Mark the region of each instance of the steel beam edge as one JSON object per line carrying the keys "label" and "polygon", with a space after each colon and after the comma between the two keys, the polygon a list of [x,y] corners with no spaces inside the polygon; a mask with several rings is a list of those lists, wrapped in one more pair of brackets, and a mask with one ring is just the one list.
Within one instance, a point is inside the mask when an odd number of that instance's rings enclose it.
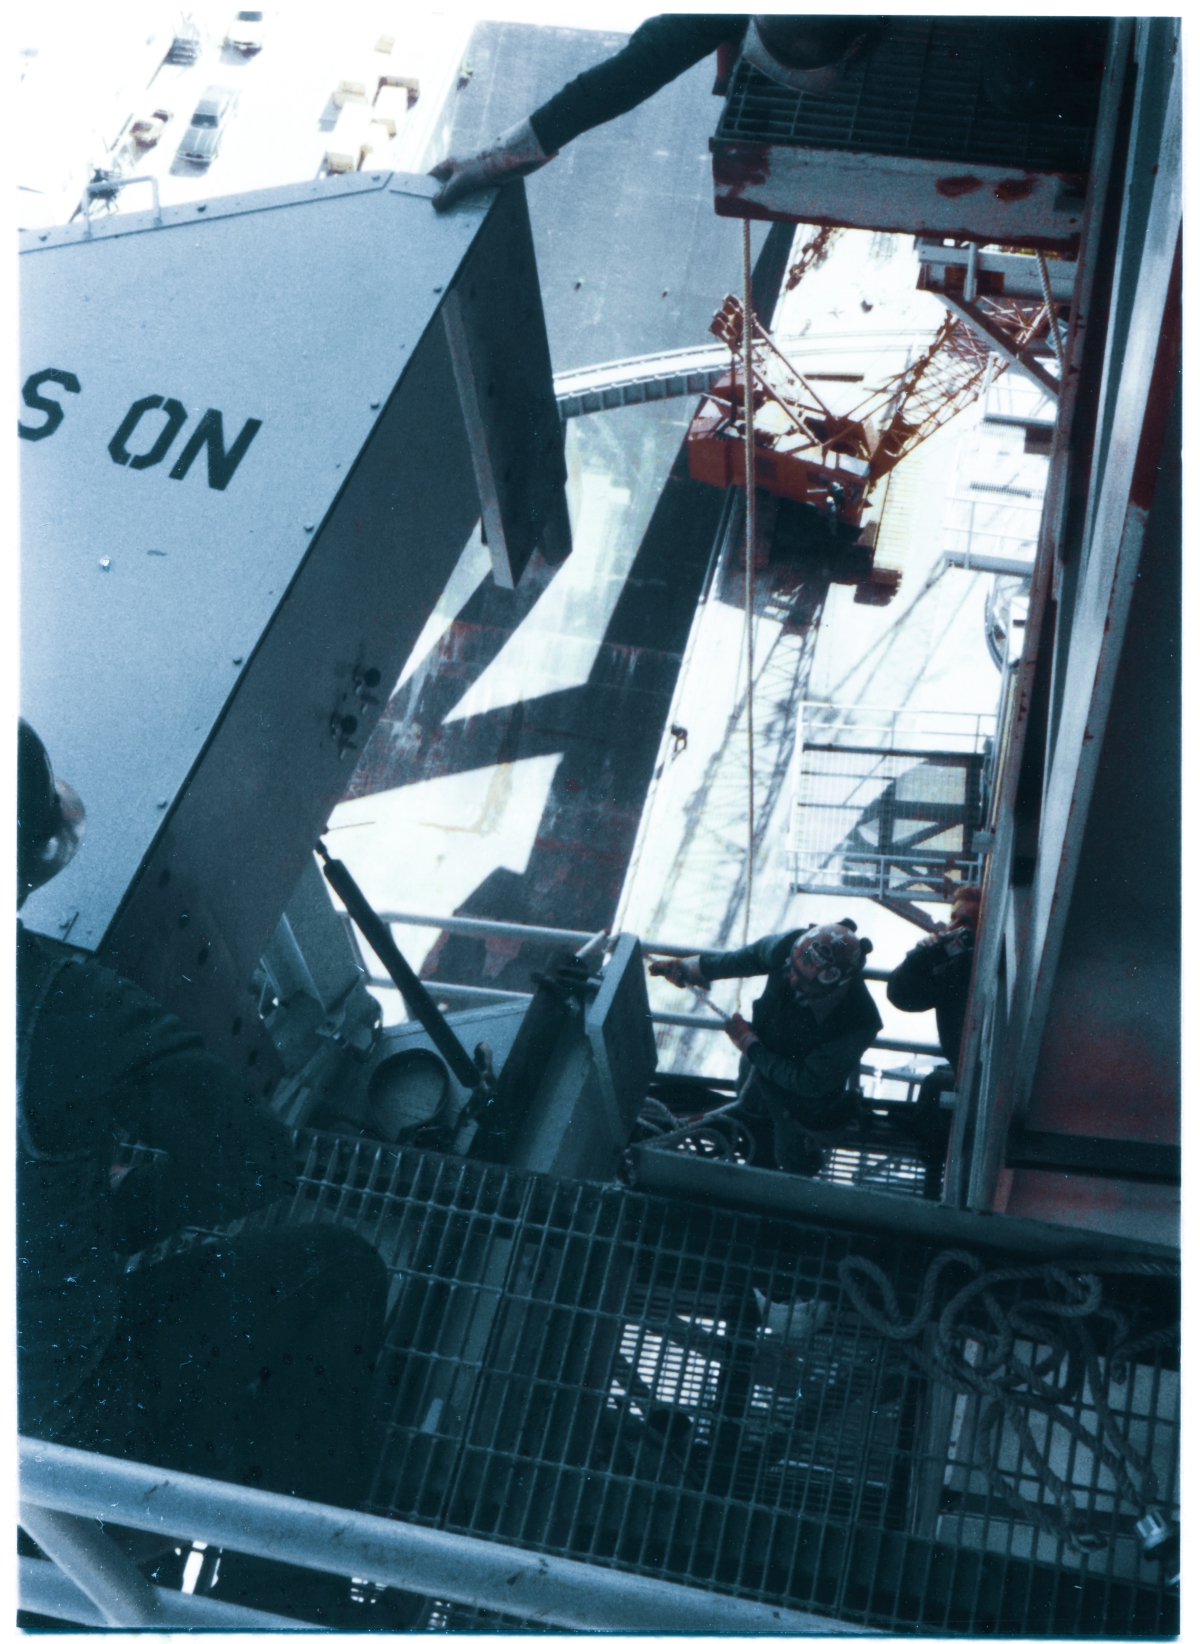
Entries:
{"label": "steel beam edge", "polygon": [[816,1636],[878,1634],[877,1629],[809,1612],[769,1604],[357,1512],[98,1455],[29,1438],[20,1439],[21,1499],[36,1506],[186,1538],[282,1562],[372,1581],[573,1631]]}
{"label": "steel beam edge", "polygon": [[784,1213],[840,1226],[866,1234],[892,1233],[945,1245],[974,1245],[1005,1256],[1039,1260],[1130,1258],[1178,1264],[1179,1250],[1158,1243],[985,1211],[960,1210],[934,1201],[858,1187],[848,1187],[722,1161],[705,1160],[638,1144],[630,1149],[635,1188],[770,1213]]}
{"label": "steel beam edge", "polygon": [[[986,977],[989,993],[994,988],[1008,913],[1023,929],[1027,915],[1023,905],[1012,906],[1011,868],[1015,849],[1015,804],[1030,720],[1042,629],[1065,529],[1075,466],[1069,459],[1071,430],[1078,402],[1082,358],[1090,330],[1107,316],[1091,317],[1095,277],[1113,168],[1116,128],[1129,70],[1134,20],[1117,16],[1112,21],[1073,294],[1064,373],[1056,413],[1054,443],[1031,582],[1025,640],[1007,715],[1007,747],[1001,747],[993,811],[996,821],[996,844],[985,869],[980,926],[981,935],[963,1035],[959,1069],[960,1084],[969,1097],[956,1108],[943,1196],[956,1197],[974,1210],[990,1206],[1010,1110],[1006,1092],[998,1092],[982,1062],[986,1027],[993,1027],[981,980]],[[1009,947],[1009,966],[1019,965],[1018,943]]]}
{"label": "steel beam edge", "polygon": [[[1170,334],[1171,295],[1181,235],[1183,90],[1178,65],[1169,78],[1161,136],[1150,148],[1156,182],[1144,230],[1133,249],[1119,245],[1113,304],[1123,297],[1131,306],[1122,336],[1109,336],[1110,352],[1120,343],[1119,357],[1109,359],[1101,388],[1102,406],[1112,395],[1112,420],[1100,473],[1093,482],[1081,551],[1080,582],[1075,602],[1058,719],[1044,783],[1038,855],[1024,968],[1028,989],[1021,998],[1025,1022],[1014,1079],[1015,1111],[1023,1111],[1032,1087],[1082,848],[1084,820],[1089,812],[1150,506],[1145,475],[1155,475],[1161,463],[1163,427],[1180,354]],[[1136,140],[1131,143],[1130,174],[1145,165]],[[1163,407],[1161,420],[1155,416],[1157,398]]]}

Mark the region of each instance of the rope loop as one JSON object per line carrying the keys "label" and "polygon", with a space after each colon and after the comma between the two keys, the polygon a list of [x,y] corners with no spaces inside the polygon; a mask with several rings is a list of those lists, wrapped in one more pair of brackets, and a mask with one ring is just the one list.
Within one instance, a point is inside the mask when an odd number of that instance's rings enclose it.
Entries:
{"label": "rope loop", "polygon": [[[978,1258],[963,1250],[946,1250],[934,1258],[923,1277],[912,1316],[905,1320],[892,1283],[880,1266],[862,1256],[848,1255],[838,1265],[838,1279],[851,1305],[877,1333],[900,1344],[905,1355],[935,1382],[977,1402],[974,1453],[958,1463],[984,1474],[992,1491],[1025,1519],[1084,1554],[1107,1544],[1083,1525],[1073,1486],[1050,1467],[1050,1432],[1035,1438],[1031,1417],[1066,1430],[1073,1452],[1086,1448],[1113,1477],[1116,1494],[1143,1515],[1161,1492],[1151,1460],[1138,1454],[1121,1427],[1108,1395],[1093,1328],[1106,1325],[1109,1380],[1123,1384],[1128,1362],[1144,1351],[1178,1337],[1177,1323],[1129,1341],[1129,1318],[1105,1299],[1102,1275],[1178,1277],[1178,1264],[1143,1259],[1090,1261],[1077,1267],[1059,1261],[987,1270]],[[966,1267],[974,1276],[947,1298],[934,1322],[935,1296],[940,1278],[949,1266]],[[1002,1432],[1011,1430],[1023,1463],[1016,1483],[999,1464]],[[1006,1302],[998,1292],[1021,1283],[1041,1285],[1041,1294],[1020,1294]],[[1085,1385],[1092,1398],[1084,1421],[1074,1408]],[[1022,1493],[1020,1480],[1039,1485],[1035,1498]]]}

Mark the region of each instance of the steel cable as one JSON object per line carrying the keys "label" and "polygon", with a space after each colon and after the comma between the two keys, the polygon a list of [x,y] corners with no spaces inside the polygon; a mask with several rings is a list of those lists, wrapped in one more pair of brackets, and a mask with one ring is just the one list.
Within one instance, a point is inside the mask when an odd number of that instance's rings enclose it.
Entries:
{"label": "steel cable", "polygon": [[746,529],[744,602],[745,612],[746,703],[748,756],[748,830],[746,888],[743,924],[743,944],[749,943],[750,917],[754,870],[755,796],[753,699],[754,695],[753,652],[753,577],[757,530],[753,361],[752,357],[754,320],[751,257],[750,220],[745,218],[742,227],[743,285],[744,398]]}

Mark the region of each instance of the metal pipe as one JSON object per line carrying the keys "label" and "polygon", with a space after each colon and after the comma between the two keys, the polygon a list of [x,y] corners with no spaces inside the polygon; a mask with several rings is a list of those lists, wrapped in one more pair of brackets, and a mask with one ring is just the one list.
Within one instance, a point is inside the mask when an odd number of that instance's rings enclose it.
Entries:
{"label": "metal pipe", "polygon": [[457,934],[509,937],[577,949],[579,945],[590,940],[595,933],[460,916],[444,916],[388,911],[377,916],[386,923],[431,927]]}
{"label": "metal pipe", "polygon": [[968,249],[967,259],[964,277],[963,297],[966,302],[974,302],[978,292],[978,261],[979,253],[977,244],[972,242]]}
{"label": "metal pipe", "polygon": [[67,1512],[21,1501],[18,1522],[102,1614],[105,1624],[123,1628],[160,1628],[165,1621],[157,1590],[148,1582],[125,1552],[104,1534],[94,1515],[81,1519]]}
{"label": "metal pipe", "polygon": [[421,1024],[459,1082],[473,1091],[481,1084],[483,1075],[442,1015],[421,981],[398,949],[387,925],[373,909],[343,863],[330,857],[323,843],[319,839],[316,848],[322,859],[324,876],[343,903],[403,997],[408,1008]]}
{"label": "metal pipe", "polygon": [[[710,1031],[724,1031],[724,1023],[703,1016],[674,1012],[650,1012],[650,1020],[655,1024],[687,1027]],[[876,1038],[870,1048],[898,1051],[928,1055],[944,1061],[944,1054],[939,1045],[891,1038]]]}
{"label": "metal pipe", "polygon": [[162,214],[158,182],[152,175],[145,174],[126,178],[113,178],[100,182],[89,183],[85,187],[79,208],[83,213],[85,234],[90,238],[92,229],[90,210],[91,200],[111,190],[115,190],[139,183],[148,183],[152,191],[154,221],[157,227],[162,225]]}
{"label": "metal pipe", "polygon": [[[484,1003],[526,1002],[534,996],[529,993],[445,984],[427,983],[426,988],[433,997],[451,1002],[455,999],[474,1000]],[[720,1031],[729,1018],[712,1005],[724,1019],[719,1021],[677,1012],[649,1012],[649,1021],[662,1025],[679,1025]],[[873,1043],[878,1048],[908,1051],[944,1058],[939,1046],[904,1040],[878,1039]],[[867,980],[886,981],[892,973],[885,971],[864,971]],[[394,987],[390,980],[372,978],[368,984],[373,987]]]}
{"label": "metal pipe", "polygon": [[[156,1624],[160,1629],[164,1624],[174,1629],[259,1631],[302,1630],[324,1631],[328,1629],[316,1623],[278,1615],[167,1588],[155,1588],[163,1618]],[[53,1562],[22,1555],[18,1560],[18,1606],[25,1612],[102,1629],[109,1623],[101,1609]]]}
{"label": "metal pipe", "polygon": [[[531,992],[496,989],[483,986],[426,981],[422,984],[433,1000],[443,1000],[449,1003],[456,1001],[467,1003],[474,1001],[484,1005],[513,1002],[525,1002],[533,996]],[[865,980],[885,982],[890,978],[891,972],[882,970],[866,969],[862,973]],[[387,989],[395,988],[397,984],[389,978],[370,977],[367,983],[369,987]]]}
{"label": "metal pipe", "polygon": [[977,554],[967,549],[947,549],[942,557],[943,566],[1009,575],[1032,576],[1034,560]]}
{"label": "metal pipe", "polygon": [[1039,250],[1036,254],[1039,276],[1049,321],[1049,334],[1055,357],[1061,374],[1064,364],[1064,357],[1062,341],[1058,328],[1057,307],[1052,294],[1049,271],[1044,253]]}
{"label": "metal pipe", "polygon": [[[527,1002],[532,996],[532,992],[495,989],[481,986],[436,983],[427,980],[422,984],[433,999],[451,1004],[456,1001],[468,1005],[473,1002],[480,1005],[520,1002]],[[391,988],[396,985],[389,979],[368,978],[367,986]]]}
{"label": "metal pipe", "polygon": [[[594,940],[598,933],[458,916],[431,915],[408,912],[387,911],[376,916],[385,923],[431,927],[459,934],[516,938],[575,949],[581,944]],[[680,958],[721,952],[700,946],[666,943],[644,938],[641,945],[644,954]],[[867,980],[886,981],[891,973],[885,970],[867,969],[862,973]],[[605,941],[608,948],[615,944],[617,937],[610,934]],[[481,993],[492,992],[500,994],[502,990],[470,989]],[[432,993],[435,985],[425,981],[426,988]],[[342,913],[341,918],[350,919],[349,913]],[[446,990],[455,985],[441,984]],[[525,997],[525,995],[506,995],[510,997]],[[465,986],[457,991],[467,991]]]}
{"label": "metal pipe", "polygon": [[707,990],[695,984],[688,984],[689,990],[700,1002],[720,1019],[720,1024],[723,1028],[731,1022],[732,1017],[720,1008],[711,998]]}
{"label": "metal pipe", "polygon": [[32,1505],[114,1521],[288,1563],[372,1581],[569,1630],[668,1633],[796,1634],[860,1634],[874,1630],[811,1613],[733,1598],[723,1594],[392,1520],[22,1438],[20,1442],[20,1496]]}

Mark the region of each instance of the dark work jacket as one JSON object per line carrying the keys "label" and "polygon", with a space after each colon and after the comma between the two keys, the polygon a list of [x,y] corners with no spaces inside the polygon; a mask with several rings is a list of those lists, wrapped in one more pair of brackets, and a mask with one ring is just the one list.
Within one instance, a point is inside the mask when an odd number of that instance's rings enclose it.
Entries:
{"label": "dark work jacket", "polygon": [[956,1067],[960,1051],[973,962],[973,934],[968,927],[955,927],[959,936],[968,935],[969,943],[965,951],[956,955],[948,955],[942,941],[928,945],[919,944],[909,951],[905,959],[893,972],[887,984],[887,998],[899,1009],[910,1013],[935,1009],[939,1042],[946,1058]]}
{"label": "dark work jacket", "polygon": [[827,1015],[821,1016],[788,985],[790,953],[802,930],[764,937],[745,948],[702,956],[700,970],[708,980],[766,974],[766,988],[753,1005],[752,1022],[760,1042],[746,1050],[747,1059],[775,1091],[783,1096],[797,1121],[817,1130],[840,1122],[838,1097],[883,1023],[862,978],[852,981]]}
{"label": "dark work jacket", "polygon": [[[219,1226],[294,1189],[291,1138],[224,1063],[204,1050],[202,1041],[143,991],[86,955],[18,924],[17,1212],[19,1421],[23,1432],[50,1439],[69,1425],[72,1397],[89,1380],[116,1332],[125,1229],[140,1222],[146,1243],[188,1225]],[[131,1173],[152,1184],[153,1199],[130,1220],[131,1187],[112,1192],[112,1169],[118,1138],[137,1141],[170,1155],[160,1170]]]}
{"label": "dark work jacket", "polygon": [[748,25],[748,15],[702,14],[667,14],[650,18],[636,29],[620,52],[576,77],[531,115],[531,123],[545,154],[553,154],[579,134],[631,110],[726,43],[740,46]]}

